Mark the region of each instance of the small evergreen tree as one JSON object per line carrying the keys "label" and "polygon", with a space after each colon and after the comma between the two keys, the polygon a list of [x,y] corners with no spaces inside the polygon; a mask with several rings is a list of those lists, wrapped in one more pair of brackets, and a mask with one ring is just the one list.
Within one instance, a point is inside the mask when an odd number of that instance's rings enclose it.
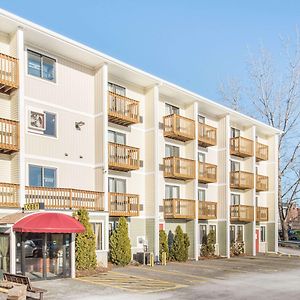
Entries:
{"label": "small evergreen tree", "polygon": [[171,249],[170,256],[172,260],[179,261],[186,261],[188,257],[188,248],[190,244],[188,236],[184,234],[180,226],[178,225],[176,228],[173,243]]}
{"label": "small evergreen tree", "polygon": [[75,217],[85,228],[85,232],[76,234],[75,243],[75,261],[77,270],[85,270],[92,269],[96,268],[97,264],[96,253],[96,246],[95,235],[92,228],[91,224],[89,222],[89,217],[88,213],[85,209],[81,209],[73,213],[73,217]]}
{"label": "small evergreen tree", "polygon": [[165,252],[166,254],[166,258],[168,261],[169,257],[169,253],[168,238],[164,230],[160,230],[159,235],[159,244],[160,242],[159,249],[159,258],[161,262],[162,260],[162,253]]}
{"label": "small evergreen tree", "polygon": [[186,261],[188,260],[188,250],[190,245],[190,241],[188,236],[187,233],[184,233],[184,247],[183,260]]}
{"label": "small evergreen tree", "polygon": [[118,226],[117,227],[114,231],[110,237],[109,246],[110,244],[110,258],[113,264],[124,266],[129,264],[131,260],[131,247],[130,240],[128,234],[128,226],[125,218],[121,217],[119,220]]}

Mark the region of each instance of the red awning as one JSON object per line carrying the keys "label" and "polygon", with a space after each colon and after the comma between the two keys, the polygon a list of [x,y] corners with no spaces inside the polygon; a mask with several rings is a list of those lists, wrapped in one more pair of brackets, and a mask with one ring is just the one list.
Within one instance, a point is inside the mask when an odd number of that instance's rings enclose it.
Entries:
{"label": "red awning", "polygon": [[23,218],[19,221],[13,225],[13,230],[19,232],[45,233],[81,233],[85,231],[84,226],[78,221],[74,218],[65,214],[61,213],[35,213],[30,215]]}

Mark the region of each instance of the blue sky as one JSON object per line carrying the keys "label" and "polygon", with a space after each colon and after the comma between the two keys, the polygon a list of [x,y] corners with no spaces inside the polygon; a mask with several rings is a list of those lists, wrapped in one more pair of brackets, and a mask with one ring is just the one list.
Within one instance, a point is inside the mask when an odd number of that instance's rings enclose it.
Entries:
{"label": "blue sky", "polygon": [[210,0],[205,1],[154,0],[149,1],[137,0],[117,0],[111,1],[97,0],[59,0],[44,1],[20,0],[8,1],[0,0],[0,7],[48,28],[92,47],[153,74],[161,77],[207,97],[219,100],[218,87],[221,80],[232,76],[243,79],[248,49],[256,50],[261,42],[271,50],[280,64],[280,47],[279,34],[293,36],[300,21],[300,1],[292,0],[259,0],[237,1],[229,0],[224,1]]}

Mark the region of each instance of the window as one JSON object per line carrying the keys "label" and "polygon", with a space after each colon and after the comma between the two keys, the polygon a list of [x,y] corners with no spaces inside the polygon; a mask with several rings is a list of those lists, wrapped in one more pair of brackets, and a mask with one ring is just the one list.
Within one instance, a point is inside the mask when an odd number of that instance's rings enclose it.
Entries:
{"label": "window", "polygon": [[240,170],[240,162],[234,161],[231,160],[230,163],[231,172],[241,171]]}
{"label": "window", "polygon": [[117,132],[110,130],[108,132],[108,141],[112,143],[115,143],[125,145],[126,143],[126,135],[122,133]]}
{"label": "window", "polygon": [[108,85],[108,89],[109,91],[114,93],[118,95],[125,96],[126,96],[126,88],[123,87],[113,83],[109,82]]}
{"label": "window", "polygon": [[230,227],[230,243],[235,243],[235,227],[236,226],[232,225]]}
{"label": "window", "polygon": [[45,112],[46,122],[46,127],[44,133],[44,135],[55,137],[56,137],[56,114],[48,112]]}
{"label": "window", "polygon": [[200,152],[198,152],[198,161],[201,162],[205,162],[206,158],[205,160],[205,154]]}
{"label": "window", "polygon": [[97,250],[103,250],[102,239],[102,231],[103,233],[102,223],[92,223],[93,230],[95,235],[96,249]]}
{"label": "window", "polygon": [[111,236],[113,232],[116,228],[118,225],[118,221],[110,221],[109,224],[109,236]]}
{"label": "window", "polygon": [[259,198],[256,196],[255,199],[255,204],[257,208],[258,206]]}
{"label": "window", "polygon": [[177,107],[166,103],[165,106],[165,111],[166,115],[170,115],[175,114],[179,115],[179,108]]}
{"label": "window", "polygon": [[206,191],[203,189],[198,189],[198,200],[201,201],[205,201],[206,199]]}
{"label": "window", "polygon": [[240,195],[238,194],[231,194],[231,205],[240,205]]}
{"label": "window", "polygon": [[260,242],[266,242],[266,227],[264,226],[260,226]]}
{"label": "window", "polygon": [[176,199],[180,198],[180,191],[179,186],[167,185],[165,187],[165,199]]}
{"label": "window", "polygon": [[204,116],[198,115],[198,123],[205,124],[205,117]]}
{"label": "window", "polygon": [[57,183],[56,182],[56,170],[55,168],[51,168],[33,165],[29,165],[29,185],[31,186],[50,187],[55,188]]}
{"label": "window", "polygon": [[110,177],[109,179],[108,177],[108,191],[114,193],[126,193],[126,180],[124,179],[114,178]]}
{"label": "window", "polygon": [[212,232],[214,235],[213,243],[216,244],[216,225],[209,225],[209,230],[210,234]]}
{"label": "window", "polygon": [[55,113],[47,112],[38,112],[30,110],[29,112],[29,116],[28,127],[29,128],[31,132],[42,134],[47,136],[56,137],[57,135],[57,118]]}
{"label": "window", "polygon": [[244,238],[243,237],[243,227],[242,225],[238,225],[237,228],[237,232],[236,241],[239,242],[243,242]]}
{"label": "window", "polygon": [[231,130],[231,138],[239,137],[240,135],[240,130],[232,127]]}
{"label": "window", "polygon": [[56,78],[55,73],[55,66],[56,62],[55,59],[46,56],[30,50],[27,50],[28,56],[28,74],[33,76],[38,77],[45,79],[49,81],[55,82]]}
{"label": "window", "polygon": [[165,157],[170,157],[174,156],[175,157],[179,157],[180,154],[179,147],[170,145],[165,145]]}
{"label": "window", "polygon": [[202,224],[198,226],[200,227],[199,234],[200,234],[199,238],[200,244],[205,244],[207,240],[207,225],[202,225]]}

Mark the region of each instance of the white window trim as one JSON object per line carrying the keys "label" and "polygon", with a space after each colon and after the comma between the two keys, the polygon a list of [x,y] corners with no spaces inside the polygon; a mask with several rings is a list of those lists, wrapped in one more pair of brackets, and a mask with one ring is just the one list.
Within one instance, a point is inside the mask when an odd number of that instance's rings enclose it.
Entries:
{"label": "white window trim", "polygon": [[101,244],[102,242],[102,249],[96,249],[96,252],[99,252],[104,251],[105,247],[104,246],[104,241],[105,241],[104,237],[105,233],[104,235],[105,230],[104,227],[104,221],[102,220],[97,221],[99,220],[95,221],[92,221],[89,223],[93,224],[97,224],[101,223],[102,229]]}
{"label": "white window trim", "polygon": [[29,167],[30,165],[44,168],[55,169],[56,171],[56,188],[58,188],[60,187],[59,182],[59,176],[58,167],[54,165],[44,165],[39,163],[31,162],[26,162],[26,170],[27,178],[27,182],[26,186],[29,186],[29,180],[30,182],[29,173]]}
{"label": "white window trim", "polygon": [[[52,55],[53,54],[49,54],[46,52],[37,48],[28,46],[25,46],[25,66],[26,70],[25,75],[29,77],[29,78],[33,78],[45,83],[46,82],[56,86],[58,85],[58,70],[57,65],[58,67],[58,61],[57,57]],[[51,81],[43,78],[41,77],[34,76],[28,73],[28,51],[30,51],[35,52],[39,54],[47,57],[51,59],[55,60],[55,81]]]}
{"label": "white window trim", "polygon": [[[267,230],[266,225],[260,225],[259,228],[259,243],[263,243],[262,244],[267,243]],[[261,240],[261,227],[264,227],[265,229],[265,241],[263,242]]]}
{"label": "white window trim", "polygon": [[166,183],[165,182],[164,189],[164,198],[166,194],[166,186],[172,186],[180,188],[179,189],[179,199],[181,199],[181,185],[180,184]]}

